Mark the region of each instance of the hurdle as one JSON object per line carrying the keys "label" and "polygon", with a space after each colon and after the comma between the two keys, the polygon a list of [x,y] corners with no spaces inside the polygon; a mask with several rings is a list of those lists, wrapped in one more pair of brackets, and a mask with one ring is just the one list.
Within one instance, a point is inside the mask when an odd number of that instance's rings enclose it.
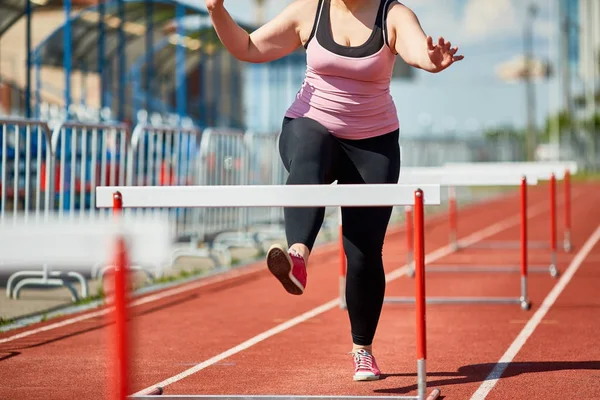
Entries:
{"label": "hurdle", "polygon": [[[518,171],[511,170],[504,172],[497,169],[490,171],[483,170],[467,171],[461,169],[457,171],[450,167],[416,167],[414,168],[406,168],[404,174],[401,173],[399,183],[411,183],[415,181],[426,183],[438,183],[442,186],[447,186],[449,194],[448,201],[448,215],[450,230],[450,244],[455,251],[467,247],[460,245],[457,239],[456,228],[457,224],[456,187],[487,187],[491,186],[520,187],[520,191],[525,190],[521,184],[524,177],[527,186],[534,186],[538,184],[538,174],[522,174]],[[551,250],[549,266],[527,265],[528,272],[547,272],[553,277],[557,277],[559,273],[557,262],[556,245],[556,205],[555,196],[551,196],[551,236]],[[520,265],[508,266],[483,266],[467,268],[455,265],[427,267],[427,271],[458,272],[510,272],[519,271]],[[554,175],[550,175],[551,192],[556,193]],[[411,248],[411,242],[407,240],[407,252],[410,266]],[[405,217],[406,229],[410,229],[411,221],[410,214]],[[468,247],[488,247],[473,244]]]}
{"label": "hurdle", "polygon": [[[536,176],[529,177],[520,173],[511,171],[507,172],[503,172],[498,170],[490,173],[483,171],[474,171],[467,173],[463,171],[456,172],[444,167],[409,167],[402,170],[399,179],[399,183],[412,183],[419,182],[433,184],[439,184],[443,187],[447,187],[449,194],[448,201],[449,205],[448,215],[451,239],[450,244],[455,252],[459,249],[456,232],[452,227],[456,225],[456,206],[455,187],[488,187],[492,186],[515,187],[521,188],[524,177],[527,186],[534,186],[538,184],[538,180]],[[405,228],[407,233],[412,232],[412,216],[410,206],[405,206]],[[412,262],[412,243],[410,239],[410,235],[407,235],[407,257],[409,266]],[[529,270],[542,271],[552,270],[554,264],[551,263],[550,267],[530,267]],[[516,268],[508,268],[509,271]],[[433,268],[428,267],[428,270]]]}
{"label": "hurdle", "polygon": [[[550,225],[550,242],[535,242],[528,245],[533,248],[545,248],[550,247],[555,254],[557,249],[556,226],[556,199],[557,195],[556,180],[563,180],[564,202],[564,227],[563,250],[569,253],[572,249],[571,234],[571,174],[577,173],[578,169],[577,163],[573,161],[563,162],[485,162],[463,163],[447,163],[443,166],[456,173],[473,173],[474,169],[482,172],[493,173],[499,171],[520,173],[526,175],[529,180],[535,177],[539,180],[549,181]],[[503,248],[513,248],[519,244],[515,242],[489,242],[487,243],[479,243],[474,247]],[[456,218],[456,200],[450,202],[451,213]],[[451,241],[456,237],[456,219],[451,228]]]}
{"label": "hurdle", "polygon": [[[125,270],[130,258],[145,263],[169,261],[171,250],[170,225],[168,219],[158,214],[137,218],[130,216],[109,218],[63,219],[56,213],[37,217],[15,216],[9,224],[0,224],[0,271],[11,272],[35,265],[51,266],[55,271],[76,271],[80,273],[89,272],[90,266],[98,262],[115,263],[114,286],[106,286],[107,323],[111,332],[111,339],[115,345],[111,350],[107,374],[112,378],[128,376],[127,361],[128,348],[126,296],[127,281]],[[116,391],[121,392],[127,389],[128,379],[115,379]]]}
{"label": "hurdle", "polygon": [[[435,388],[427,396],[426,371],[426,343],[425,280],[424,205],[437,205],[441,204],[440,185],[364,184],[360,185],[269,185],[157,187],[96,187],[96,207],[101,208],[112,208],[118,213],[126,208],[221,207],[353,207],[414,206],[415,222],[415,259],[417,367],[417,396],[393,396],[397,399],[436,400],[440,395],[440,390]],[[127,396],[127,368],[128,352],[125,326],[122,323],[116,333],[119,350],[118,400],[129,398],[149,399],[158,397],[163,399],[188,398],[205,399],[209,398],[256,399],[288,399],[292,400],[325,399],[341,400],[346,399],[363,399],[367,400],[390,399],[386,396],[263,396],[229,395],[163,396],[163,388],[157,387],[144,395]],[[115,290],[124,291],[123,278],[128,268],[127,255],[122,256],[127,249],[121,246],[117,261],[120,268],[116,268],[115,275],[122,276],[115,280]],[[127,305],[127,296],[121,296],[116,306],[117,320],[125,321]]]}
{"label": "hurdle", "polygon": [[[430,304],[463,304],[468,303],[519,304],[523,310],[528,310],[532,307],[528,295],[528,274],[532,268],[528,266],[527,253],[527,186],[538,184],[535,176],[530,179],[520,173],[495,171],[492,173],[475,171],[467,173],[461,171],[457,173],[443,167],[415,167],[407,169],[400,175],[399,182],[405,184],[410,184],[416,182],[452,187],[459,186],[520,186],[520,201],[521,249],[520,266],[485,266],[469,267],[453,265],[447,265],[425,266],[425,272],[445,272],[449,273],[464,272],[520,272],[520,295],[516,297],[492,297],[488,298],[478,297],[427,297],[426,302]],[[406,228],[408,277],[415,277],[415,264],[413,258],[413,249],[414,243],[412,239],[413,220],[417,217],[413,215],[409,204],[405,208],[406,216],[405,220]],[[340,238],[340,281],[345,283],[345,259]],[[409,298],[397,297],[385,297],[384,303],[410,303],[415,301]],[[340,283],[340,308],[346,309],[343,285]],[[552,271],[554,266],[552,263],[549,267],[535,266],[534,271]]]}

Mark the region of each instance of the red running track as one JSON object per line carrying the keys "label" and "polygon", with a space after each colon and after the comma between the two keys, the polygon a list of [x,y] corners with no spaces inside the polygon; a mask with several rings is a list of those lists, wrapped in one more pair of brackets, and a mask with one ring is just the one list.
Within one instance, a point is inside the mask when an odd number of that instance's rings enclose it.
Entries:
{"label": "red running track", "polygon": [[[350,337],[347,314],[332,302],[338,294],[336,246],[327,246],[315,252],[311,259],[307,292],[302,297],[288,296],[260,264],[252,268],[255,272],[186,290],[134,307],[134,390],[140,390],[177,375],[295,317],[328,303],[319,313],[248,348],[166,386],[164,394],[295,394],[350,395],[415,394],[415,368],[414,305],[385,305],[375,344],[375,354],[385,376],[380,382],[354,383],[351,379]],[[75,323],[13,340],[15,334],[25,334],[43,324],[0,335],[0,398],[15,399],[104,399],[108,332],[102,315]],[[530,274],[530,293],[534,308],[527,313],[516,305],[428,305],[428,385],[441,388],[443,397],[449,399],[468,399],[479,387],[557,281],[546,274]],[[594,280],[579,277],[586,272],[595,277],[592,260],[591,267],[584,263],[556,303],[517,356],[517,370],[507,368],[506,375],[490,392],[488,398],[532,399],[544,387],[544,398],[565,399],[564,393],[575,393],[583,382],[593,382],[598,375],[598,367],[581,361],[598,359],[596,350],[590,350],[598,322],[589,298],[579,307],[576,297],[593,291]],[[427,295],[514,295],[519,291],[518,274],[435,274],[427,274]],[[519,236],[517,195],[461,209],[460,238],[484,230],[503,220],[512,219],[515,223],[488,239],[515,239]],[[598,225],[599,213],[594,206],[600,197],[597,186],[574,185],[573,240],[575,247],[573,254],[560,254],[559,267],[562,272]],[[519,263],[519,250],[469,249],[440,258],[439,263]],[[546,187],[530,191],[530,211],[538,210],[529,222],[529,239],[544,240],[548,232]],[[404,264],[404,233],[391,231],[383,251],[388,273]],[[427,224],[426,254],[445,246],[448,241],[447,219],[430,217]],[[388,284],[388,295],[411,295],[414,285],[410,278],[402,276]],[[548,250],[530,250],[529,260],[533,265],[548,261]],[[554,315],[563,301],[573,306],[560,317]],[[559,328],[569,332],[568,345],[561,334]],[[597,245],[589,260],[599,259]],[[587,395],[594,392],[593,383],[585,387]],[[543,367],[551,363],[558,367]]]}

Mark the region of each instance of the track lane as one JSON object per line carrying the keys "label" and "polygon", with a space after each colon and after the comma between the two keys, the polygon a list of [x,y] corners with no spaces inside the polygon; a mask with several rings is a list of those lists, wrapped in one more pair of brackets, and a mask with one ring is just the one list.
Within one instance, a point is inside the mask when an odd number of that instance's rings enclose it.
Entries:
{"label": "track lane", "polygon": [[[336,295],[337,287],[337,259],[334,253],[315,253],[311,265],[321,265],[317,268],[311,267],[309,279],[309,290],[300,304],[281,291],[277,283],[268,274],[260,273],[250,279],[233,280],[186,292],[136,308],[135,324],[140,328],[137,337],[136,358],[140,367],[135,374],[137,388],[156,381],[158,377],[179,371],[187,365],[206,359],[239,342],[239,337],[248,337],[274,325],[275,321],[285,320],[316,306]],[[103,318],[91,318],[85,322],[4,344],[0,348],[1,354],[19,352],[3,361],[3,370],[10,372],[0,377],[0,386],[5,390],[13,388],[13,398],[35,394],[37,390],[52,388],[65,398],[65,390],[72,389],[72,376],[82,377],[74,396],[99,397],[102,393],[106,337]],[[433,232],[428,231],[428,249],[447,243],[447,228],[444,220],[440,218],[438,229]],[[386,263],[395,267],[404,261],[404,252],[394,248],[393,255],[387,256]],[[480,215],[477,221],[484,226],[490,213],[486,208],[480,207],[473,212]],[[389,235],[388,243],[405,243],[401,233]],[[491,204],[502,214],[502,203],[511,201],[510,197]],[[39,384],[34,387],[18,384],[29,378]],[[461,214],[469,215],[466,208]],[[253,310],[262,310],[258,314]]]}
{"label": "track lane", "polygon": [[502,377],[486,397],[479,396],[478,399],[498,400],[503,399],[525,399],[542,398],[548,400],[561,400],[567,398],[595,398],[600,396],[600,348],[597,344],[600,330],[600,298],[597,293],[600,286],[599,263],[596,257],[600,255],[600,243],[597,239],[590,253],[583,261],[580,267],[524,345],[504,372]]}
{"label": "track lane", "polygon": [[[165,394],[255,394],[344,395],[415,394],[414,329],[414,313],[410,306],[385,305],[376,345],[379,364],[389,374],[380,382],[356,384],[350,380],[351,361],[346,354],[349,350],[348,323],[345,312],[334,309],[226,359],[220,363],[172,384],[165,389]],[[528,315],[517,306],[468,305],[464,306],[428,306],[430,367],[432,372],[430,382],[443,386],[443,394],[449,398],[467,398],[494,366],[489,360],[496,360],[519,332],[521,326],[513,322]],[[453,277],[446,276],[434,282],[428,277],[428,293],[460,281],[470,280],[474,286],[481,287],[479,275],[457,274]],[[533,276],[532,299],[539,304],[556,281],[545,274]],[[541,233],[546,229],[541,225],[533,223],[532,233]],[[592,206],[578,209],[578,217],[588,212]],[[405,284],[410,279],[401,279],[390,285]],[[488,282],[507,287],[496,278]]]}

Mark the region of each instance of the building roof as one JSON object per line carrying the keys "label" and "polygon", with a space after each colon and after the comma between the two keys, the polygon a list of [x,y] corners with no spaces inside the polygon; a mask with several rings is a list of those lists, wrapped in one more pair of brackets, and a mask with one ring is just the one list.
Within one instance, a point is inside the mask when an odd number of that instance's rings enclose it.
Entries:
{"label": "building roof", "polygon": [[[26,10],[27,0],[0,0],[0,37],[13,25],[26,14]],[[32,10],[38,7],[46,5],[50,5],[58,2],[58,0],[30,0]]]}
{"label": "building roof", "polygon": [[[185,49],[188,68],[196,64],[202,55],[211,54],[221,45],[218,39],[205,9],[174,0],[152,0],[153,42],[156,49],[153,56],[155,73],[161,73],[162,69],[174,69],[174,63],[176,44],[180,43]],[[72,66],[74,70],[96,71],[98,64],[98,45],[100,37],[99,23],[101,14],[97,5],[83,10],[71,20],[72,38]],[[147,8],[145,0],[126,0],[124,5],[125,15],[123,27],[125,39],[125,50],[128,68],[145,56]],[[36,49],[37,62],[44,66],[63,67],[64,55],[63,37],[65,25],[63,24],[44,40]],[[118,5],[112,2],[104,6],[105,63],[109,63],[118,56],[119,32],[120,19]],[[176,12],[178,3],[185,7],[185,34],[180,38],[176,33]]]}

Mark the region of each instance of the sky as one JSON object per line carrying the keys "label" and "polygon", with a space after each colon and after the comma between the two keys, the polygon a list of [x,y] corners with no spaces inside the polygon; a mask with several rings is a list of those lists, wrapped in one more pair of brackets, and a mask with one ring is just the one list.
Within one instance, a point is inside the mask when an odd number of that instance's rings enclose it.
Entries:
{"label": "sky", "polygon": [[[534,49],[535,57],[555,63],[558,56],[558,30],[556,0],[406,0],[402,2],[416,13],[425,32],[435,38],[441,35],[458,47],[465,58],[440,74],[432,74],[418,70],[414,81],[394,80],[390,89],[397,107],[403,132],[408,135],[429,132],[441,134],[454,130],[459,134],[475,133],[486,127],[507,125],[519,128],[526,125],[525,88],[523,82],[504,82],[497,74],[497,66],[523,55],[523,31],[528,3],[535,3],[539,10],[534,23]],[[542,124],[549,112],[555,112],[560,106],[559,80],[555,77],[536,82],[536,94],[537,122]],[[254,2],[247,0],[226,0],[225,3],[233,17],[245,22],[254,22]],[[278,14],[291,1],[277,0],[267,0],[269,20]]]}

